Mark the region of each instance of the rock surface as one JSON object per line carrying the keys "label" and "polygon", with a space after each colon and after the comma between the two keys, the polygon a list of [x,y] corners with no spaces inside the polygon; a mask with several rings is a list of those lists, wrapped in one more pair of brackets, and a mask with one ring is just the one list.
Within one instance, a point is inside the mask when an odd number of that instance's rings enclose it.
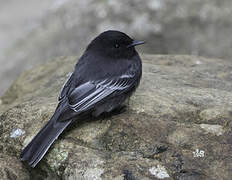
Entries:
{"label": "rock surface", "polygon": [[21,150],[50,118],[57,104],[57,95],[69,72],[73,70],[77,57],[61,57],[25,72],[17,79],[3,97],[0,107],[0,175],[6,179],[28,179],[32,177],[40,179],[56,179],[60,178],[68,180],[80,179],[87,180],[107,180],[111,179],[120,180],[174,179],[181,180],[196,179],[200,180],[215,179],[229,180],[232,176],[232,62],[216,59],[208,59],[200,57],[186,56],[143,55],[143,77],[139,88],[131,98],[127,111],[121,114],[110,117],[99,118],[98,120],[90,119],[74,123],[55,143],[44,158],[35,169],[31,169],[20,163],[18,159]]}

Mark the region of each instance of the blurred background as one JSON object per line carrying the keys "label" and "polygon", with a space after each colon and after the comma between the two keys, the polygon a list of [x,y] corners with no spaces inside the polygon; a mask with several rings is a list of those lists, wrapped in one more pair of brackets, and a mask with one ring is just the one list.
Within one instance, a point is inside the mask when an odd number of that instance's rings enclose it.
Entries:
{"label": "blurred background", "polygon": [[232,60],[232,0],[134,0],[39,0],[25,0],[21,1],[15,0],[0,0],[0,97],[19,74],[26,69],[52,59],[57,56],[80,55],[84,50],[87,44],[97,35],[103,31],[110,29],[115,29],[120,30],[139,40],[145,40],[147,44],[139,48],[139,52],[153,54],[183,54],[198,55],[208,57],[220,58]]}

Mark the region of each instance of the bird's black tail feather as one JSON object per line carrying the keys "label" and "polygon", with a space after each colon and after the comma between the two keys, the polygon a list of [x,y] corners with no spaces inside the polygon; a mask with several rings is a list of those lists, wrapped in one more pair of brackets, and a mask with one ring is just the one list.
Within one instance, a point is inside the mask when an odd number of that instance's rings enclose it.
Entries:
{"label": "bird's black tail feather", "polygon": [[27,161],[28,163],[31,167],[35,167],[40,160],[41,160],[48,150],[49,148],[52,144],[58,137],[63,131],[71,122],[71,120],[61,121],[57,121],[58,118],[56,113],[55,113],[48,123],[43,127],[40,131],[33,139],[23,150],[20,156],[22,162],[23,161]]}

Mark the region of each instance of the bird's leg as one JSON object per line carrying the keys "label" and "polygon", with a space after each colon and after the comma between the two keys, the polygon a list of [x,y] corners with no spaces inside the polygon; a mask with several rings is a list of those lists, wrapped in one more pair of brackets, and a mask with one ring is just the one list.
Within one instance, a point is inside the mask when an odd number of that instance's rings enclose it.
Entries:
{"label": "bird's leg", "polygon": [[113,115],[117,115],[123,113],[127,110],[127,105],[123,104],[125,105],[121,105],[114,109],[111,113]]}

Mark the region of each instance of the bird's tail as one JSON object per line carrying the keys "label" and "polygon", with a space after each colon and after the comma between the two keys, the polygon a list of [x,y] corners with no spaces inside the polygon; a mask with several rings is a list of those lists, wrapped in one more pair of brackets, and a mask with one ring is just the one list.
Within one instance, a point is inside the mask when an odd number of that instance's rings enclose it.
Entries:
{"label": "bird's tail", "polygon": [[40,160],[41,160],[48,150],[49,148],[52,144],[58,137],[63,131],[71,122],[71,120],[61,121],[57,121],[57,120],[59,116],[55,113],[50,120],[40,131],[33,139],[23,150],[20,156],[22,162],[23,161],[27,161],[28,163],[31,167],[35,167]]}

